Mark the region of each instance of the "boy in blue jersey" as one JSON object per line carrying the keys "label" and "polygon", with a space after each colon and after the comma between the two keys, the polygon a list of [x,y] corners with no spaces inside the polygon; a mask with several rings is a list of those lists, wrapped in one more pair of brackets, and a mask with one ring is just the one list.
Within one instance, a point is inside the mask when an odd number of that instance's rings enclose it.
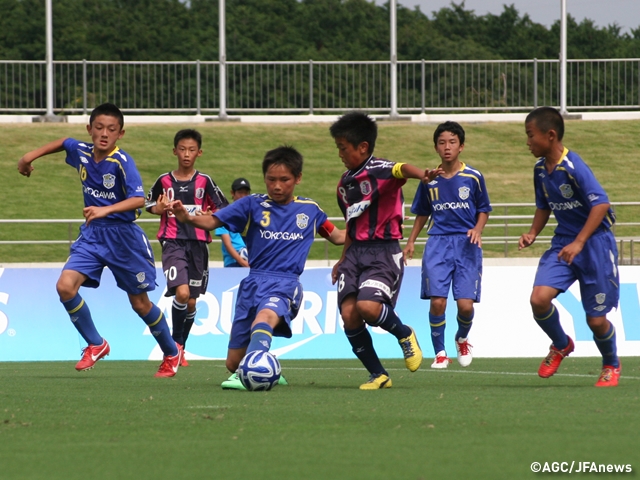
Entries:
{"label": "boy in blue jersey", "polygon": [[547,378],[555,374],[564,358],[574,351],[574,342],[562,329],[558,312],[552,301],[558,294],[565,291],[577,280],[580,286],[581,298],[588,325],[594,335],[594,340],[603,358],[603,367],[595,387],[617,387],[621,368],[617,352],[615,328],[605,315],[618,305],[619,293],[618,253],[615,239],[611,231],[615,218],[607,195],[588,166],[579,155],[563,147],[564,121],[558,111],[550,107],[540,107],[526,117],[525,126],[530,151],[538,159],[534,168],[534,180],[536,209],[531,229],[519,239],[519,249],[530,246],[545,226],[553,210],[557,223],[551,246],[540,259],[530,300],[535,320],[552,341],[549,353],[540,366],[538,373],[540,377]]}
{"label": "boy in blue jersey", "polygon": [[433,136],[435,148],[442,162],[438,168],[439,176],[427,184],[419,184],[411,209],[416,216],[413,228],[404,251],[405,259],[413,257],[415,241],[429,218],[428,237],[422,261],[421,299],[430,299],[429,320],[433,345],[436,356],[430,368],[445,369],[451,362],[446,353],[444,336],[446,323],[445,313],[450,286],[457,305],[457,319],[458,327],[455,337],[458,362],[464,367],[469,366],[473,358],[468,338],[474,315],[474,303],[481,301],[482,247],[481,236],[491,208],[484,178],[480,172],[460,161],[459,156],[464,149],[465,135],[464,129],[456,122],[449,121],[437,126]]}
{"label": "boy in blue jersey", "polygon": [[[223,225],[233,232],[243,232],[247,242],[250,268],[249,274],[239,286],[234,318],[230,335],[226,366],[229,371],[236,372],[240,362],[245,355],[257,350],[269,351],[273,335],[290,338],[292,334],[290,324],[297,314],[302,300],[302,286],[299,281],[316,232],[336,245],[344,243],[345,231],[334,227],[320,207],[312,200],[294,195],[295,186],[301,182],[303,159],[299,152],[292,147],[282,146],[266,153],[262,166],[267,194],[255,194],[241,198],[212,215],[190,216],[180,202],[172,203],[172,210],[178,220],[206,230],[212,230]],[[235,373],[223,383],[222,388],[243,389]]]}
{"label": "boy in blue jersey", "polygon": [[[235,232],[231,232],[224,227],[215,228],[215,235],[220,237],[222,243],[221,248],[223,259],[224,267],[248,267],[248,253],[245,242],[240,233]],[[237,178],[232,182],[231,191],[231,198],[235,201],[251,194],[251,189],[249,181],[244,178]]]}
{"label": "boy in blue jersey", "polygon": [[110,345],[100,335],[95,326],[88,306],[78,292],[81,286],[98,288],[104,267],[108,267],[112,272],[119,288],[127,292],[132,308],[145,322],[165,355],[156,377],[171,377],[176,374],[181,360],[182,350],[172,339],[168,325],[160,309],[149,300],[147,292],[155,289],[155,264],[153,254],[146,235],[134,222],[145,203],[145,195],[140,176],[132,158],[115,145],[124,135],[122,112],[114,104],[104,103],[92,111],[87,129],[93,144],[67,138],[56,140],[26,154],[18,161],[18,171],[28,178],[33,170],[32,162],[42,156],[65,151],[67,163],[78,171],[83,189],[85,207],[82,211],[86,221],[80,228],[80,234],[72,246],[69,258],[63,269],[56,286],[60,299],[76,329],[88,344],[75,368],[79,371],[91,370],[97,361],[110,353]]}

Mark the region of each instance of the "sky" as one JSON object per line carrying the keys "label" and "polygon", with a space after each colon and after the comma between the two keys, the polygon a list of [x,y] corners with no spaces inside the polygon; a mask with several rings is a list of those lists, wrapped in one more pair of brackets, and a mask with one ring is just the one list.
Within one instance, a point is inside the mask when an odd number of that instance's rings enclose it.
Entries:
{"label": "sky", "polygon": [[[640,0],[566,0],[567,12],[579,22],[586,18],[593,20],[598,27],[605,27],[610,24],[617,23],[622,29],[622,33],[630,33],[631,28],[638,28],[640,24]],[[503,10],[503,4],[514,5],[522,17],[527,12],[532,20],[548,27],[560,18],[561,0],[465,0],[465,10],[474,10],[477,15],[484,15],[488,13],[499,15]],[[451,0],[397,0],[398,4],[411,8],[418,5],[421,11],[431,18],[432,12],[451,5]],[[376,4],[383,4],[388,0],[376,0]],[[460,4],[463,0],[455,0],[455,4]]]}

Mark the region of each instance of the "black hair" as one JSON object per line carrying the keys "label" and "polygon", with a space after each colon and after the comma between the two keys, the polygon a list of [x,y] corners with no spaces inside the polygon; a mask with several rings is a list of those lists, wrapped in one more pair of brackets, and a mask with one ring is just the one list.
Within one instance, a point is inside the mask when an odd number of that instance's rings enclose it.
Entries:
{"label": "black hair", "polygon": [[97,116],[104,115],[111,116],[117,119],[119,123],[121,130],[124,126],[124,117],[120,109],[115,105],[111,103],[103,103],[92,110],[90,117],[89,124],[91,125]]}
{"label": "black hair", "polygon": [[283,165],[288,168],[294,177],[300,177],[302,173],[303,161],[303,157],[293,146],[283,145],[267,152],[265,155],[262,165],[263,174],[264,176],[271,165]]}
{"label": "black hair", "polygon": [[333,138],[345,138],[347,142],[355,148],[363,142],[367,142],[369,146],[368,151],[369,155],[373,153],[377,136],[377,125],[374,119],[373,119],[363,112],[353,111],[342,116],[330,126],[330,132]]}
{"label": "black hair", "polygon": [[544,106],[546,107],[540,107],[530,112],[527,116],[525,121],[525,125],[532,122],[535,122],[536,127],[541,131],[545,133],[551,130],[556,132],[558,140],[562,141],[564,134],[564,121],[562,115],[555,108]]}
{"label": "black hair", "polygon": [[439,124],[434,133],[433,137],[434,145],[437,146],[440,135],[444,132],[449,132],[452,134],[457,136],[460,142],[460,145],[464,145],[465,139],[465,132],[462,126],[458,123],[454,121],[446,121],[446,122]]}
{"label": "black hair", "polygon": [[198,149],[201,149],[202,143],[202,136],[197,130],[193,129],[184,129],[177,132],[174,137],[174,148],[178,146],[179,141],[185,139],[192,139],[196,141],[198,145]]}

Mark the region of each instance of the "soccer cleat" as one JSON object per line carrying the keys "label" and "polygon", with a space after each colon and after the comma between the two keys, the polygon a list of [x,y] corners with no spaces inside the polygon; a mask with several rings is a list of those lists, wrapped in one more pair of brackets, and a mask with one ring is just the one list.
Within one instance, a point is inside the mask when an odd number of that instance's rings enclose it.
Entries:
{"label": "soccer cleat", "polygon": [[78,371],[84,371],[92,369],[97,361],[110,354],[110,347],[107,341],[104,338],[101,345],[89,345],[83,349],[82,359],[76,364],[75,369]]}
{"label": "soccer cleat", "polygon": [[452,364],[452,360],[451,360],[446,356],[446,352],[443,350],[437,353],[433,363],[431,364],[431,368],[436,369],[446,369],[451,362]]}
{"label": "soccer cleat", "polygon": [[183,354],[183,349],[180,344],[176,343],[176,346],[178,350],[177,354],[173,356],[167,356],[165,355],[157,373],[153,376],[158,377],[173,377],[177,372],[182,360]]}
{"label": "soccer cleat", "polygon": [[391,379],[385,374],[372,374],[367,382],[359,386],[359,390],[375,390],[380,389],[391,388],[392,384]]}
{"label": "soccer cleat", "polygon": [[182,367],[188,367],[190,366],[185,356],[184,351],[183,352],[182,357],[180,365]]}
{"label": "soccer cleat", "polygon": [[569,343],[564,349],[560,350],[558,349],[552,344],[548,355],[541,364],[538,371],[539,376],[543,378],[548,378],[555,374],[564,358],[574,351],[575,346],[573,340],[568,336]]}
{"label": "soccer cleat", "polygon": [[605,365],[602,369],[602,371],[598,380],[595,384],[595,387],[614,387],[618,385],[618,381],[621,373],[621,364],[617,367]]}
{"label": "soccer cleat", "polygon": [[[232,374],[229,378],[221,383],[222,389],[243,390],[247,390],[242,384],[237,373],[237,372]],[[288,385],[288,383],[282,374],[278,381],[278,385]]]}
{"label": "soccer cleat", "polygon": [[472,345],[469,344],[467,338],[460,338],[455,342],[457,353],[457,358],[459,363],[462,367],[466,367],[470,365],[472,361],[472,355],[471,353]]}
{"label": "soccer cleat", "polygon": [[414,331],[410,326],[411,333],[408,337],[400,339],[399,343],[402,349],[406,366],[411,372],[415,372],[421,365],[423,357],[421,349]]}

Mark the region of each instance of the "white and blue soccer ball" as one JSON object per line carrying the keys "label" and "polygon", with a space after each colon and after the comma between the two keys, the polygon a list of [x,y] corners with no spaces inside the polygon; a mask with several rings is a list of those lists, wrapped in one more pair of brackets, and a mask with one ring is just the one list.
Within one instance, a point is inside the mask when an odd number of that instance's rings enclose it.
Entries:
{"label": "white and blue soccer ball", "polygon": [[253,351],[246,355],[239,364],[238,373],[241,382],[246,389],[250,391],[270,390],[278,383],[281,373],[281,367],[279,362],[275,356],[268,351]]}
{"label": "white and blue soccer ball", "polygon": [[243,260],[248,261],[248,257],[249,257],[248,251],[246,247],[242,247],[238,252],[238,253]]}

